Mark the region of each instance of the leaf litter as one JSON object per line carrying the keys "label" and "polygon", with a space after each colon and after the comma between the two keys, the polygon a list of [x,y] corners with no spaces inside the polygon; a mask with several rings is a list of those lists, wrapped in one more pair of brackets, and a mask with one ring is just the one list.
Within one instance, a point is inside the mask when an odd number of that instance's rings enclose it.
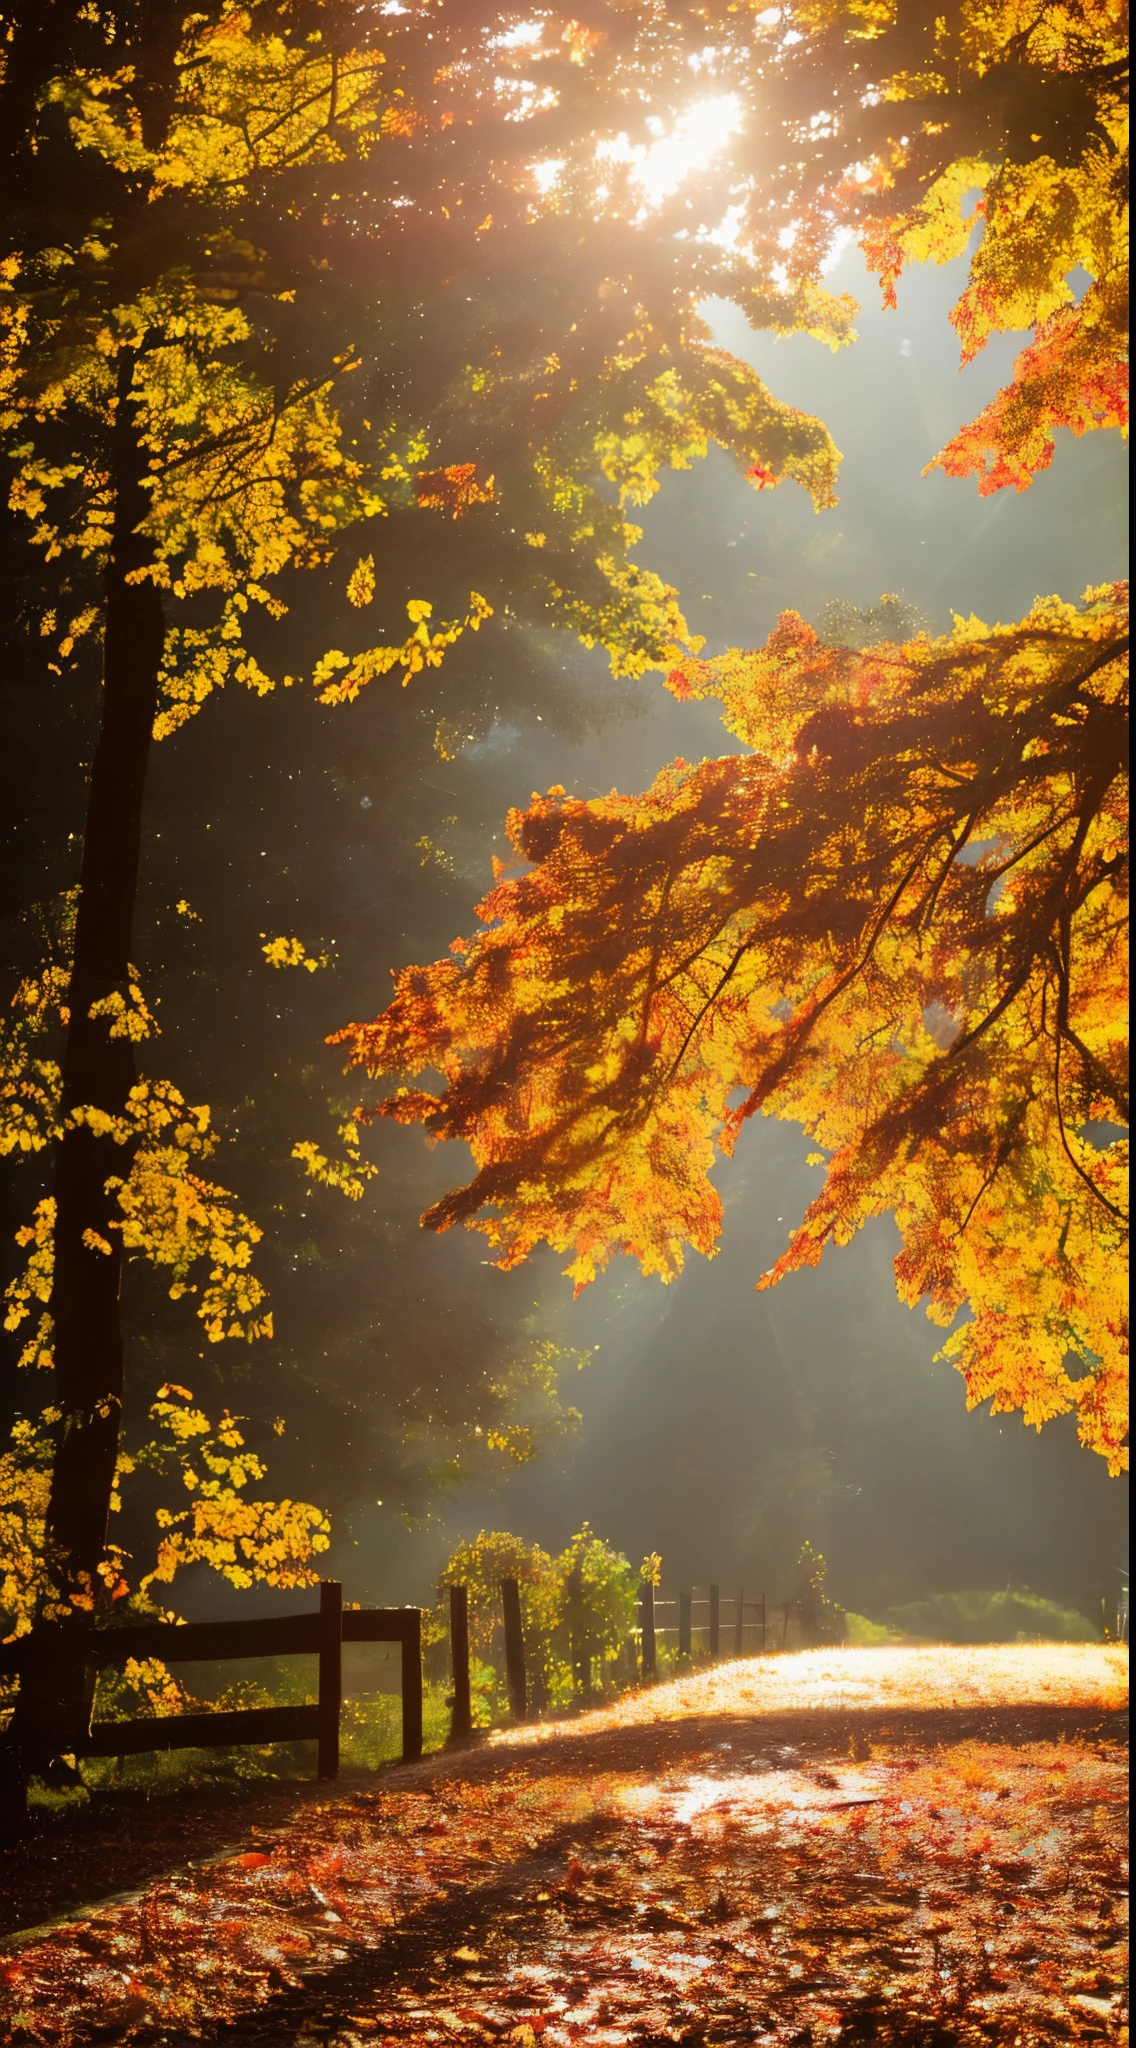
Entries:
{"label": "leaf litter", "polygon": [[[1023,2044],[1126,2040],[1124,1756],[1112,1726],[1018,1727],[1006,1739],[950,1738],[950,1723],[918,1716],[878,1728],[860,1716],[756,1715],[737,1706],[756,1680],[751,1659],[643,1693],[555,1728],[511,1732],[477,1750],[395,1773],[298,1810],[281,1832],[257,1831],[239,1854],[153,1882],[142,1893],[10,1951],[0,1965],[4,2041],[53,2044],[111,2041],[167,2048],[200,2041],[344,2048],[505,2043],[511,2048],[723,2048],[735,2043]],[[962,1660],[970,1674],[985,1669],[987,1710],[1000,1712],[999,1651]],[[926,1651],[909,1670],[940,1689],[954,1652]],[[836,1689],[861,1667],[851,1653],[826,1653]],[[1121,1664],[1109,1658],[1096,1706],[1113,1708]],[[683,1739],[661,1764],[649,1746],[660,1727]],[[817,1673],[800,1659],[805,1690]]]}

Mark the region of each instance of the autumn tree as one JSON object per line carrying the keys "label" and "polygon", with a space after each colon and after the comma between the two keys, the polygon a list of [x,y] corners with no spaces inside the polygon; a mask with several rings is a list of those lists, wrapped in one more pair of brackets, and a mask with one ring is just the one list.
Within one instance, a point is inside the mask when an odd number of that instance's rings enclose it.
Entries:
{"label": "autumn tree", "polygon": [[[479,1172],[424,1220],[476,1223],[511,1265],[541,1239],[575,1254],[569,1271],[584,1284],[618,1245],[669,1278],[687,1241],[712,1250],[719,1218],[707,1166],[757,1108],[799,1117],[831,1154],[826,1187],[773,1277],[891,1207],[905,1234],[900,1290],[949,1322],[966,1299],[976,1314],[951,1341],[974,1398],[1022,1408],[1033,1421],[1076,1405],[1084,1438],[1118,1466],[1124,1321],[1116,1291],[1120,1152],[1093,1147],[1084,1126],[1122,1116],[1114,877],[1121,874],[1118,731],[1123,634],[1115,595],[1090,592],[1083,614],[1052,602],[1012,629],[961,623],[950,642],[906,637],[859,653],[787,616],[763,653],[672,670],[677,694],[723,694],[729,723],[756,756],[670,770],[645,797],[578,805],[556,790],[510,821],[515,849],[532,873],[499,885],[481,908],[490,927],[436,968],[407,970],[384,1017],[340,1034],[353,1063],[378,1076],[440,1068],[449,1084],[440,1098],[401,1089],[380,1112],[471,1143]],[[949,473],[1023,490],[1052,457],[1055,430],[1126,425],[1126,61],[1118,12],[1109,6],[928,10],[802,5],[765,13],[746,28],[746,52],[770,105],[706,171],[764,288],[808,289],[839,227],[856,234],[890,301],[905,262],[957,257],[982,222],[967,289],[953,315],[967,360],[995,331],[1035,328],[1009,387],[936,458]],[[1078,1005],[1105,1005],[1091,1029]]]}
{"label": "autumn tree", "polygon": [[[22,244],[4,266],[5,420],[16,465],[13,504],[28,517],[68,613],[44,603],[39,623],[65,661],[86,632],[101,633],[103,702],[91,782],[70,970],[21,987],[16,1023],[32,1030],[54,1006],[66,1037],[60,1074],[36,1059],[34,1090],[18,1056],[9,1062],[7,1150],[57,1149],[53,1191],[26,1233],[32,1260],[9,1321],[17,1323],[30,1296],[50,1303],[31,1352],[54,1369],[54,1455],[44,1521],[49,1574],[42,1616],[71,1627],[45,1636],[26,1672],[9,1740],[10,1756],[35,1761],[75,1747],[83,1704],[80,1622],[118,1582],[106,1535],[120,1453],[123,1358],[118,1304],[122,1258],[130,1250],[171,1268],[172,1293],[197,1292],[188,1270],[203,1259],[210,1274],[198,1303],[210,1338],[263,1335],[272,1325],[257,1313],[264,1290],[247,1269],[257,1231],[190,1167],[213,1144],[207,1111],[190,1109],[170,1083],[137,1078],[135,1048],[154,1028],[130,954],[145,769],[150,740],[234,665],[254,684],[257,666],[243,645],[239,621],[252,601],[274,602],[259,580],[309,547],[324,497],[345,495],[327,390],[342,362],[274,389],[252,371],[240,289],[195,278],[175,235],[138,262],[145,206],[167,188],[198,193],[223,238],[224,188],[259,168],[232,158],[241,112],[227,135],[214,114],[267,92],[274,148],[284,130],[293,156],[320,155],[333,104],[276,51],[252,49],[244,21],[212,26],[182,81],[201,106],[177,105],[179,47],[157,37],[135,105],[122,114],[122,73],[76,69],[40,80],[23,140],[29,155],[54,116],[63,120],[73,155],[93,161],[96,176],[74,188],[64,245],[45,246],[42,220],[21,219]],[[191,611],[206,591],[220,598],[212,619],[167,625],[162,587]],[[366,66],[344,88],[345,113],[365,95]],[[19,35],[4,86],[20,88]]]}
{"label": "autumn tree", "polygon": [[567,1271],[581,1288],[620,1250],[666,1281],[680,1271],[685,1244],[713,1253],[722,1215],[709,1170],[759,1111],[801,1122],[827,1166],[825,1183],[763,1286],[808,1263],[886,1210],[900,1225],[899,1293],[945,1324],[970,1307],[945,1349],[966,1376],[968,1398],[1041,1422],[1074,1408],[1083,1441],[1121,1469],[1126,1379],[1124,1144],[1108,1127],[1127,1124],[1125,1000],[1127,593],[1106,587],[1077,607],[1048,599],[1014,627],[959,620],[953,635],[857,650],[822,641],[798,616],[786,613],[762,650],[681,665],[668,680],[677,696],[716,696],[744,753],[665,770],[645,795],[579,802],[556,788],[508,820],[519,876],[504,873],[479,908],[484,928],[433,967],[404,969],[384,1015],[338,1034],[353,1064],[375,1077],[439,1069],[447,1084],[439,1094],[399,1087],[374,1112],[470,1145],[477,1172],[422,1219],[437,1230],[461,1221],[484,1232],[504,1268],[543,1242],[572,1258]]}
{"label": "autumn tree", "polygon": [[[484,271],[510,265],[521,247],[537,264],[530,308],[513,307],[513,321],[555,322],[563,280],[581,281],[589,318],[558,322],[563,339],[534,382],[502,381],[500,339],[462,394],[462,416],[477,434],[507,394],[527,428],[554,424],[555,465],[581,485],[580,471],[557,456],[600,355],[639,388],[601,448],[604,472],[632,505],[651,494],[659,461],[686,462],[750,386],[728,395],[739,366],[717,357],[722,394],[691,381],[689,342],[708,340],[697,306],[712,295],[732,300],[758,328],[808,331],[835,347],[850,339],[854,305],[823,292],[819,275],[838,235],[855,235],[890,304],[905,264],[958,258],[982,228],[954,319],[965,363],[996,333],[1034,330],[1008,387],[935,458],[951,475],[975,475],[982,491],[1025,487],[1052,460],[1054,430],[1123,426],[1127,417],[1127,56],[1124,11],[1109,0],[990,6],[969,0],[939,16],[915,0],[822,0],[738,13],[731,5],[618,9],[600,3],[567,21],[551,9],[492,27],[440,6],[429,15],[440,64],[430,86],[436,120],[449,123],[460,156],[464,96],[498,79],[491,210],[479,224]],[[429,189],[425,154],[411,151],[398,226],[406,241],[454,236],[451,189]],[[755,482],[768,484],[793,471],[757,457]],[[793,450],[819,477],[820,444]],[[411,9],[395,40],[413,40],[419,19]],[[452,195],[468,205],[468,183],[456,176]]]}
{"label": "autumn tree", "polygon": [[[905,264],[956,259],[983,227],[954,319],[966,361],[995,333],[1035,330],[1006,390],[936,458],[952,474],[976,474],[981,489],[1022,488],[1051,459],[1055,426],[1080,433],[1126,420],[1127,54],[1123,11],[1112,0],[1000,5],[968,0],[939,16],[916,0],[804,0],[740,13],[730,4],[617,8],[600,1],[567,18],[553,8],[488,19],[442,4],[394,19],[387,51],[405,60],[428,20],[436,70],[416,82],[415,105],[450,138],[440,183],[429,151],[410,141],[381,239],[430,291],[439,275],[472,305],[469,365],[452,389],[467,462],[498,434],[504,405],[535,472],[559,474],[558,518],[542,544],[560,550],[574,517],[598,515],[587,481],[598,452],[606,478],[631,505],[652,494],[660,465],[688,462],[712,438],[745,459],[738,427],[768,438],[751,460],[759,485],[796,474],[822,502],[831,481],[824,444],[761,397],[735,361],[709,351],[699,304],[716,295],[734,302],[757,328],[810,332],[834,348],[850,339],[854,304],[824,292],[819,275],[838,234],[855,235],[890,304]],[[486,283],[523,275],[530,289],[511,300],[506,332],[483,324]],[[497,497],[512,538],[521,535],[519,479]],[[593,381],[601,365],[613,413],[596,441]],[[509,589],[527,586],[533,566],[507,551]],[[476,258],[465,243],[472,195],[479,213]],[[511,354],[522,331],[528,335],[529,372]],[[426,362],[441,330],[425,317]]]}
{"label": "autumn tree", "polygon": [[[101,642],[102,695],[70,968],[20,984],[7,1063],[8,1150],[58,1149],[53,1191],[23,1234],[30,1265],[13,1292],[15,1324],[36,1297],[49,1303],[29,1354],[54,1366],[55,1451],[45,1522],[57,1618],[92,1612],[108,1572],[106,1527],[119,1448],[124,1363],[118,1304],[123,1256],[132,1250],[170,1268],[179,1294],[195,1261],[214,1262],[200,1304],[210,1339],[269,1331],[248,1261],[255,1228],[188,1167],[213,1142],[207,1121],[169,1082],[138,1079],[134,1050],[155,1028],[130,954],[143,792],[150,739],[170,737],[226,681],[263,692],[295,678],[263,654],[298,571],[328,571],[348,530],[360,543],[340,573],[356,609],[371,606],[383,575],[365,538],[393,510],[456,527],[509,491],[510,557],[534,564],[516,592],[608,646],[615,670],[636,673],[688,638],[673,593],[628,559],[638,534],[592,471],[642,494],[663,461],[686,462],[717,437],[764,481],[794,474],[827,503],[836,456],[822,427],[772,400],[749,369],[703,348],[700,323],[624,357],[626,318],[591,259],[568,275],[535,357],[531,324],[511,336],[501,314],[518,281],[492,264],[474,316],[483,363],[469,363],[471,330],[453,316],[455,259],[481,267],[485,196],[498,191],[516,220],[547,229],[544,263],[562,256],[566,228],[500,140],[517,110],[508,78],[478,107],[497,53],[496,21],[477,25],[480,66],[456,153],[453,110],[436,104],[444,72],[422,21],[407,44],[379,23],[367,38],[350,8],[300,4],[200,11],[183,24],[140,0],[135,6],[62,8],[47,21],[11,16],[2,79],[11,242],[2,277],[4,423],[16,469],[10,503],[48,570],[26,607],[58,670]],[[431,599],[401,585],[411,630],[351,652],[318,650],[308,673],[323,702],[344,703],[384,674],[410,679],[494,609],[475,588],[457,618],[435,625]],[[73,1745],[80,1702],[71,1659],[53,1648],[22,1695],[13,1737],[45,1751]],[[551,429],[515,433],[517,386],[535,409],[561,364],[548,339],[580,329],[581,289],[600,311]],[[415,264],[399,220],[424,160],[435,223],[467,209],[433,248],[414,222]],[[624,446],[633,404],[659,376],[653,433]],[[446,317],[421,348],[423,254]],[[54,1020],[66,1037],[61,1067],[27,1046]],[[700,277],[668,279],[670,306],[689,304]],[[333,1176],[354,1192],[360,1173],[350,1151]],[[808,314],[838,332],[848,309]],[[801,303],[776,312],[780,326],[801,325]]]}
{"label": "autumn tree", "polygon": [[[13,1033],[53,1015],[67,1036],[57,1097],[37,1105],[18,1047],[10,1077],[21,1152],[58,1146],[54,1207],[36,1218],[34,1296],[53,1260],[50,1304],[60,1424],[48,1520],[66,1606],[87,1610],[103,1565],[123,1387],[118,1292],[124,1248],[177,1264],[194,1118],[170,1082],[137,1079],[134,1050],[153,1030],[130,950],[142,793],[151,736],[169,737],[227,682],[263,692],[304,675],[326,702],[345,702],[378,678],[410,679],[487,619],[566,624],[630,675],[693,652],[675,594],[632,558],[640,535],[627,513],[716,441],[761,489],[790,478],[831,504],[837,456],[821,424],[776,401],[747,366],[713,348],[699,305],[716,292],[758,325],[844,344],[855,308],[820,288],[818,262],[841,226],[853,226],[889,281],[905,259],[953,254],[967,237],[958,197],[978,185],[987,197],[970,340],[1026,319],[1050,353],[1030,434],[1000,423],[995,438],[1020,483],[1046,459],[1050,424],[1107,425],[1118,414],[1110,321],[1119,259],[1106,231],[1120,159],[1116,30],[1108,9],[1045,9],[1035,19],[971,7],[930,31],[920,9],[798,8],[740,19],[725,6],[510,19],[437,4],[365,20],[335,0],[202,8],[184,21],[148,1],[3,12],[4,418],[29,557],[27,620],[58,668],[98,659],[103,693],[68,986],[37,980]],[[247,1336],[262,1317],[245,1281],[249,1232],[237,1211],[217,1238],[219,1191],[194,1181],[196,1248],[235,1290],[222,1324]],[[299,665],[285,616],[302,571],[376,622],[353,650],[316,645]],[[1007,296],[1004,262],[1047,164],[1055,170],[1046,259]],[[1075,310],[1064,278],[1078,260],[1094,282]],[[431,588],[421,586],[421,536],[430,535]]]}

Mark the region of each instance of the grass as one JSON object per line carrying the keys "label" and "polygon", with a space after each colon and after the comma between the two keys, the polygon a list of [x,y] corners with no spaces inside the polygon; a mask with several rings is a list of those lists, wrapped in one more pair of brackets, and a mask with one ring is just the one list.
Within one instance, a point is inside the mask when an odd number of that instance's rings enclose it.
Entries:
{"label": "grass", "polygon": [[866,1647],[879,1646],[899,1639],[900,1632],[852,1611],[845,1610],[846,1639],[852,1647]]}
{"label": "grass", "polygon": [[[313,1742],[292,1743],[146,1752],[134,1756],[86,1759],[81,1766],[82,1788],[59,1792],[33,1781],[30,1803],[47,1813],[105,1791],[141,1791],[158,1798],[220,1783],[238,1785],[311,1779],[314,1767]],[[392,1692],[345,1698],[341,1716],[340,1768],[344,1773],[369,1772],[401,1760],[401,1695]],[[280,1660],[271,1687],[240,1679],[215,1700],[192,1700],[193,1707],[230,1707],[302,1703],[314,1699],[309,1673],[300,1659]],[[423,1699],[423,1747],[426,1755],[441,1750],[449,1734],[448,1687],[427,1683]]]}

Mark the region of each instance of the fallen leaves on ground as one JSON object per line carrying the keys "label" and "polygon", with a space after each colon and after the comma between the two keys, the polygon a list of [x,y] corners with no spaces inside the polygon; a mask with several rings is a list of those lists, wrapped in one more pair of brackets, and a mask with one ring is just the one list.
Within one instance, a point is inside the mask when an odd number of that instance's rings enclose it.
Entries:
{"label": "fallen leaves on ground", "polygon": [[[628,1700],[619,1769],[587,1768],[588,1725],[613,1709],[570,1724],[562,1755],[542,1739],[525,1755],[508,1742],[380,1780],[382,1787],[307,1806],[280,1836],[253,1837],[244,1852],[152,1885],[141,1895],[11,1952],[2,1964],[7,2040],[60,2046],[103,2040],[177,2048],[192,2041],[469,2048],[494,2041],[518,2048],[724,2047],[736,2043],[1041,2044],[1125,2039],[1123,1754],[1106,1736],[946,1743],[845,1737],[842,1751],[803,1713],[789,1742],[785,1720],[738,1714],[735,1695],[754,1669],[732,1665]],[[681,1708],[690,1687],[701,1703],[687,1743],[664,1767],[635,1768],[642,1706]],[[716,1680],[728,1709],[705,1741]],[[926,1676],[941,1653],[921,1653]]]}

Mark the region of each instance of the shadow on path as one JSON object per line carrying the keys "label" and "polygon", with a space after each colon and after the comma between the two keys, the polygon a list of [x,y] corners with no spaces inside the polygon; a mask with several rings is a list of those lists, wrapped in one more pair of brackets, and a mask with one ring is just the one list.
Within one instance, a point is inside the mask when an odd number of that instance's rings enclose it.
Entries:
{"label": "shadow on path", "polygon": [[[400,1924],[376,1933],[333,1966],[313,1969],[300,1985],[274,1991],[255,2009],[192,2033],[154,2032],[153,2048],[189,2048],[190,2041],[216,2048],[280,2048],[300,2040],[420,2042],[445,2039],[455,2015],[475,2018],[480,1985],[495,1985],[496,2032],[475,2036],[540,2043],[524,2029],[536,2009],[517,1968],[558,1950],[590,1954],[589,1944],[619,1943],[630,1933],[672,1928],[696,1948],[726,1949],[718,1923],[729,1909],[712,1905],[697,1919],[633,1920],[627,1900],[572,1892],[566,1870],[628,1864],[628,1817],[596,1816],[562,1827],[532,1853],[418,1908]],[[521,1774],[528,1783],[555,1777],[641,1776],[647,1783],[688,1766],[702,1779],[786,1771],[807,1775],[823,1765],[864,1761],[876,1746],[923,1756],[969,1742],[1015,1749],[1067,1740],[1112,1746],[1125,1738],[1126,1716],[1052,1708],[935,1709],[928,1711],[709,1715],[612,1729],[560,1727],[555,1734],[499,1741],[383,1774],[381,1789],[420,1792],[453,1780],[487,1784]],[[864,1995],[847,2002],[841,2040],[891,2044],[889,2048],[966,2048],[972,2032]],[[792,2007],[796,1987],[784,1984],[762,2016],[725,2008],[716,2026],[686,2026],[679,2012],[665,2032],[637,2031],[627,2037],[646,2047],[756,2041]],[[516,1985],[518,2032],[500,2032],[501,1985]],[[636,1825],[641,1842],[649,1844],[659,1825],[647,1816]],[[813,1972],[799,1988],[814,1994],[826,1980]],[[892,1888],[907,1907],[915,1903],[902,1883]],[[884,1907],[886,1895],[871,1893],[872,1907]]]}
{"label": "shadow on path", "polygon": [[527,1735],[518,1729],[508,1740],[491,1740],[483,1746],[431,1758],[396,1772],[399,1784],[419,1787],[455,1773],[470,1783],[486,1782],[517,1770],[534,1780],[547,1776],[642,1772],[653,1776],[676,1765],[692,1752],[717,1749],[726,1736],[746,1752],[746,1769],[781,1761],[776,1752],[790,1749],[804,1758],[866,1759],[873,1744],[886,1743],[920,1751],[972,1741],[1017,1745],[1065,1740],[1127,1742],[1128,1710],[1075,1709],[1058,1706],[996,1706],[947,1709],[937,1706],[925,1710],[862,1708],[761,1713],[724,1711],[617,1727],[578,1727],[568,1720]]}

